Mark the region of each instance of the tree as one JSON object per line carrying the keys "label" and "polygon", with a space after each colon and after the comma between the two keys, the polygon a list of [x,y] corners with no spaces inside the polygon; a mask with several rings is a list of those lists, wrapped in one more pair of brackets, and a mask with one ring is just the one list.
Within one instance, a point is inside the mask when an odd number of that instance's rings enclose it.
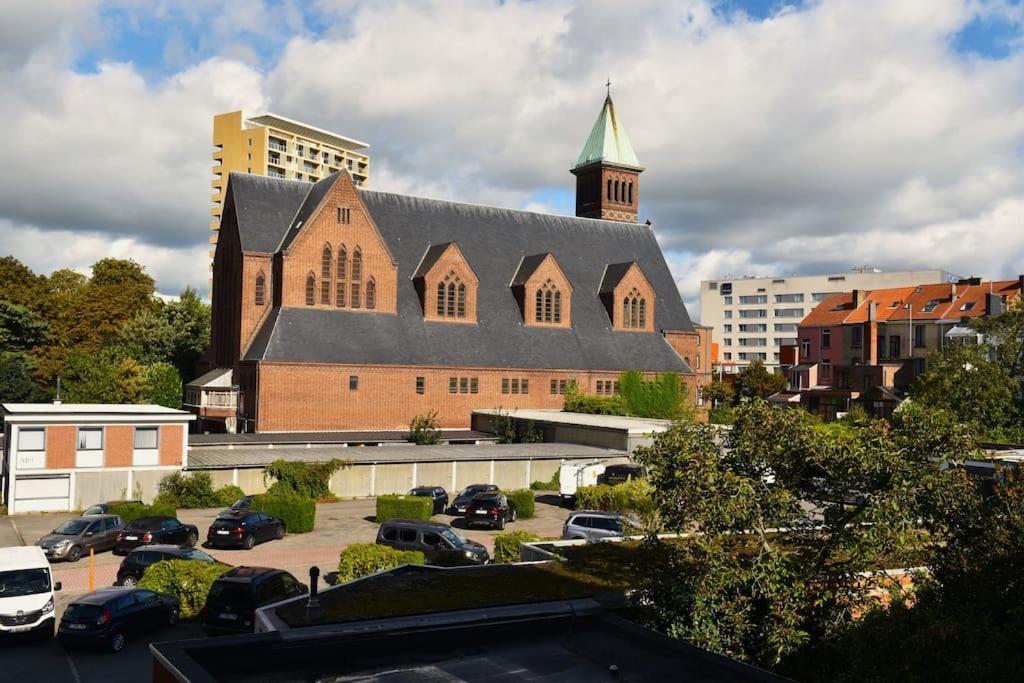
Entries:
{"label": "tree", "polygon": [[158,305],[154,295],[154,282],[135,261],[109,258],[94,263],[92,277],[76,298],[76,304],[69,314],[68,343],[92,350],[97,349],[105,343],[117,339],[125,322],[133,318],[141,311],[155,309]]}
{"label": "tree", "polygon": [[173,365],[163,362],[156,362],[145,367],[145,386],[142,397],[145,402],[170,408],[179,409],[182,404],[182,380],[177,370]]}
{"label": "tree", "polygon": [[195,290],[187,287],[177,300],[164,305],[162,312],[165,319],[173,332],[170,357],[165,359],[176,367],[183,378],[194,379],[197,363],[209,345],[211,328],[211,310],[209,305],[202,302]]}
{"label": "tree", "polygon": [[1007,311],[997,316],[976,318],[971,325],[986,336],[987,346],[993,354],[996,362],[1005,368],[1010,377],[1016,380],[1019,386],[1024,386],[1024,298],[1018,298],[1011,303]]}
{"label": "tree", "polygon": [[35,402],[47,399],[46,391],[33,380],[30,365],[24,354],[18,353],[0,352],[0,402]]}
{"label": "tree", "polygon": [[49,326],[44,319],[23,305],[15,304],[5,300],[0,300],[0,352],[11,351],[25,351],[40,344],[49,337]]}
{"label": "tree", "polygon": [[410,440],[417,445],[431,445],[439,443],[441,439],[441,432],[437,425],[437,411],[431,411],[424,414],[415,416],[412,420],[410,426]]}
{"label": "tree", "polygon": [[65,367],[64,379],[65,397],[68,402],[81,403],[143,403],[146,387],[145,370],[137,361],[119,354],[115,350],[106,349],[99,352],[91,352],[79,349],[69,355]]}
{"label": "tree", "polygon": [[704,395],[706,399],[711,400],[714,406],[727,406],[732,404],[735,396],[735,391],[732,383],[714,380],[705,388]]}
{"label": "tree", "polygon": [[774,394],[785,389],[788,383],[786,377],[779,373],[769,372],[762,361],[754,361],[737,373],[735,383],[735,391],[740,397],[765,399]]}
{"label": "tree", "polygon": [[0,257],[0,298],[33,310],[39,310],[43,305],[45,298],[45,282],[43,278],[37,275],[30,269],[12,256]]}

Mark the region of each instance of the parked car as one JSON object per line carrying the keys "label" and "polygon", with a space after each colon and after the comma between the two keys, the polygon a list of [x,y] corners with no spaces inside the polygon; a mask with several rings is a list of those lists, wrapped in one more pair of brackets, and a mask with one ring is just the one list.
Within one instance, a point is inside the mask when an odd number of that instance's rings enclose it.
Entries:
{"label": "parked car", "polygon": [[634,479],[642,478],[646,476],[646,468],[641,465],[631,463],[623,464],[610,465],[605,468],[604,472],[599,478],[599,482],[608,485],[612,486],[624,483]]}
{"label": "parked car", "polygon": [[584,539],[590,541],[613,537],[621,537],[630,533],[635,529],[639,528],[639,523],[632,518],[616,512],[594,511],[580,511],[570,514],[563,526],[562,539]]}
{"label": "parked car", "polygon": [[258,567],[235,567],[215,580],[211,586],[203,613],[203,627],[207,635],[217,635],[253,632],[255,627],[255,611],[260,607],[303,594],[309,589],[289,573],[278,569]]}
{"label": "parked car", "polygon": [[53,582],[50,565],[43,550],[35,545],[0,548],[0,636],[23,633],[34,633],[49,638],[53,638],[55,618],[55,591],[61,591],[61,582]]}
{"label": "parked car", "polygon": [[90,515],[67,520],[50,533],[37,540],[35,545],[42,548],[47,558],[51,560],[66,560],[73,563],[78,560],[91,548],[96,552],[114,549],[120,531],[125,527],[120,516],[110,515]]}
{"label": "parked car", "polygon": [[491,492],[489,493],[480,493],[473,497],[466,511],[465,518],[466,525],[470,527],[477,526],[485,526],[496,529],[503,530],[507,522],[514,522],[518,516],[514,506],[510,505],[506,495],[500,492]]}
{"label": "parked car", "polygon": [[256,495],[246,495],[237,500],[228,508],[220,513],[222,515],[232,511],[243,510],[250,510]]}
{"label": "parked car", "polygon": [[144,503],[140,500],[132,500],[128,501],[113,501],[96,504],[91,506],[84,511],[81,516],[102,515],[110,514],[110,506],[120,503],[132,503],[141,505]]}
{"label": "parked car", "polygon": [[491,561],[488,552],[482,544],[469,540],[447,525],[424,521],[395,519],[383,523],[378,530],[377,543],[401,550],[416,550],[423,553],[427,564],[438,566],[482,565]]}
{"label": "parked car", "polygon": [[172,545],[150,545],[134,549],[122,561],[118,570],[115,585],[126,587],[135,587],[148,567],[161,561],[170,560],[185,560],[196,561],[211,564],[224,564],[201,550],[195,548]]}
{"label": "parked car", "polygon": [[67,607],[62,617],[57,637],[63,647],[95,647],[116,653],[122,650],[127,640],[166,626],[177,624],[180,613],[180,604],[178,598],[144,589],[132,588],[105,588],[77,598]]}
{"label": "parked car", "polygon": [[603,462],[598,461],[586,463],[563,460],[560,467],[559,474],[560,496],[563,504],[571,505],[575,499],[578,488],[582,486],[591,486],[599,483],[599,479],[603,474],[606,467]]}
{"label": "parked car", "polygon": [[150,516],[136,519],[123,528],[118,534],[114,554],[125,555],[133,549],[143,545],[162,544],[182,545],[193,547],[198,540],[198,528],[190,524],[183,524],[174,517],[166,516]]}
{"label": "parked car", "polygon": [[422,486],[411,489],[408,494],[409,496],[428,497],[433,500],[433,514],[443,513],[448,506],[449,498],[445,488],[438,486]]}
{"label": "parked car", "polygon": [[251,549],[258,543],[270,540],[283,538],[286,532],[284,521],[261,512],[253,512],[242,510],[232,510],[221,514],[208,528],[207,543],[214,547],[238,547]]}
{"label": "parked car", "polygon": [[477,493],[494,492],[499,490],[498,486],[491,484],[474,484],[466,487],[453,501],[449,511],[452,515],[465,514],[470,502]]}

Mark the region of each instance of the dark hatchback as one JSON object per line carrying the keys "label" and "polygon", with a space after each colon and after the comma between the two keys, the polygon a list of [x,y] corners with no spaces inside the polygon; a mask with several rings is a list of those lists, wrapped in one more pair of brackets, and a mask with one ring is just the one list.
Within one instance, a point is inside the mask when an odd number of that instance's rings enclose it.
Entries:
{"label": "dark hatchback", "polygon": [[134,587],[142,577],[148,567],[161,561],[174,560],[184,560],[226,565],[201,550],[195,548],[169,545],[152,545],[138,548],[130,552],[121,563],[117,573],[116,585],[127,587]]}
{"label": "dark hatchback", "polygon": [[309,589],[290,574],[282,570],[262,567],[236,567],[215,580],[211,586],[203,612],[203,626],[207,636],[254,632],[255,614],[256,609],[275,602],[304,594]]}
{"label": "dark hatchback", "polygon": [[433,504],[432,514],[439,514],[444,512],[448,506],[449,498],[445,488],[438,486],[422,486],[411,489],[408,494],[409,496],[424,497],[432,498]]}
{"label": "dark hatchback", "polygon": [[611,486],[621,484],[636,479],[644,478],[646,475],[646,467],[636,464],[618,464],[607,466],[603,474],[599,476],[599,482]]}
{"label": "dark hatchback", "polygon": [[470,502],[465,515],[465,523],[467,527],[486,526],[494,529],[503,530],[507,522],[514,522],[517,517],[516,509],[509,502],[506,496],[499,492],[477,494]]}
{"label": "dark hatchback", "polygon": [[131,522],[118,533],[116,545],[113,550],[114,554],[123,555],[140,546],[155,544],[167,544],[183,546],[194,546],[198,540],[198,529],[195,525],[183,524],[174,517],[164,516],[152,516],[139,518]]}
{"label": "dark hatchback", "polygon": [[480,493],[495,492],[499,490],[498,486],[493,484],[473,484],[465,488],[454,500],[449,510],[452,515],[465,514],[465,513],[473,497]]}
{"label": "dark hatchback", "polygon": [[490,560],[487,550],[482,544],[468,539],[447,525],[426,521],[395,519],[383,523],[379,528],[376,543],[400,550],[415,550],[423,553],[427,564],[438,566],[459,566],[487,564]]}
{"label": "dark hatchback", "polygon": [[67,608],[62,617],[57,636],[60,643],[66,647],[91,647],[105,649],[115,653],[122,650],[127,640],[166,626],[177,624],[180,613],[180,604],[177,598],[143,589],[123,588],[108,588],[93,592],[75,599]]}
{"label": "dark hatchback", "polygon": [[255,496],[256,495],[246,495],[235,501],[231,506],[220,513],[221,515],[240,510],[247,511],[251,509]]}
{"label": "dark hatchback", "polygon": [[253,512],[242,510],[231,510],[220,514],[208,529],[207,542],[212,547],[235,547],[251,549],[257,544],[265,541],[283,538],[286,532],[285,523],[281,520],[261,512]]}

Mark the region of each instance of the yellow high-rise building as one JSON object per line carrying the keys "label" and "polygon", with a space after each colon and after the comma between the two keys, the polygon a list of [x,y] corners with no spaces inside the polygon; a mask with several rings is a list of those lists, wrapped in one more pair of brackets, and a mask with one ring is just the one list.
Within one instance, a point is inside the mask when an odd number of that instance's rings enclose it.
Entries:
{"label": "yellow high-rise building", "polygon": [[368,144],[271,113],[246,118],[240,110],[213,116],[213,170],[210,244],[216,246],[229,172],[235,171],[308,182],[314,182],[334,172],[347,168],[357,186],[365,186],[369,179],[369,156],[361,151],[369,148]]}

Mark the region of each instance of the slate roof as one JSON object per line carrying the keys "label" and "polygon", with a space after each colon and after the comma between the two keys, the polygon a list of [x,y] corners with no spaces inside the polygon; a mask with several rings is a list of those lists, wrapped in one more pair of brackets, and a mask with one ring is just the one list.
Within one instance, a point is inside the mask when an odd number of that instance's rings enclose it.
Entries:
{"label": "slate roof", "polygon": [[225,205],[233,205],[236,213],[241,250],[246,251],[272,253],[276,251],[295,214],[299,210],[311,187],[310,183],[285,180],[237,172],[229,174],[228,194]]}
{"label": "slate roof", "polygon": [[634,262],[627,262],[625,263],[618,263],[608,264],[603,277],[599,291],[602,294],[609,294],[613,293],[615,288],[625,275]]}
{"label": "slate roof", "polygon": [[[598,294],[607,265],[628,259],[638,263],[657,293],[653,318],[659,330],[688,331],[693,327],[651,228],[644,225],[560,216],[427,199],[360,189],[361,197],[398,264],[397,315],[314,308],[286,308],[273,311],[246,352],[245,360],[344,363],[619,371],[625,369],[688,372],[689,368],[659,333],[615,332]],[[455,241],[480,280],[477,303],[477,326],[425,321],[412,278],[429,247]],[[551,252],[574,287],[571,329],[525,326],[509,284],[525,256]]]}
{"label": "slate roof", "polygon": [[302,204],[299,208],[281,242],[279,249],[283,250],[287,249],[298,234],[303,226],[326,195],[335,180],[334,176],[329,176],[311,185],[306,184],[307,194]]}
{"label": "slate roof", "polygon": [[440,244],[432,245],[428,248],[413,276],[415,278],[424,277],[453,242],[448,241]]}
{"label": "slate roof", "polygon": [[547,257],[549,253],[545,252],[538,254],[534,254],[523,257],[517,270],[511,281],[511,285],[516,286],[523,286]]}

